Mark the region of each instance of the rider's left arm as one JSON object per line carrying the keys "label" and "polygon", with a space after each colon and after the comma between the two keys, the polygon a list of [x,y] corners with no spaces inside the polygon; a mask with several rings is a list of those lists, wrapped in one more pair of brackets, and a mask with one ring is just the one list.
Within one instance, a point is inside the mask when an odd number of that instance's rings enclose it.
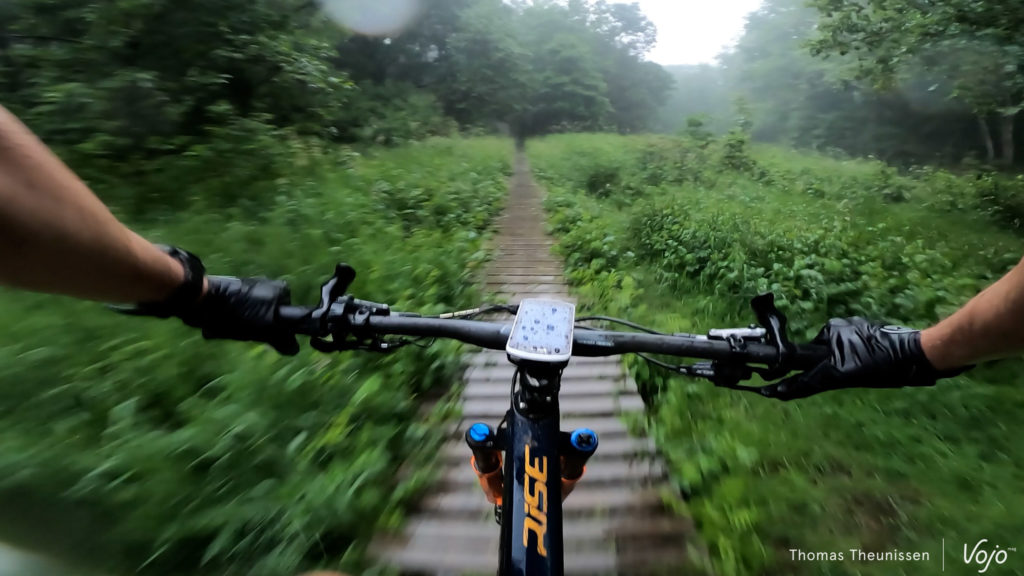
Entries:
{"label": "rider's left arm", "polygon": [[87,186],[15,116],[0,105],[0,283],[27,289],[111,302],[163,302],[183,281],[186,273],[179,262],[119,222]]}

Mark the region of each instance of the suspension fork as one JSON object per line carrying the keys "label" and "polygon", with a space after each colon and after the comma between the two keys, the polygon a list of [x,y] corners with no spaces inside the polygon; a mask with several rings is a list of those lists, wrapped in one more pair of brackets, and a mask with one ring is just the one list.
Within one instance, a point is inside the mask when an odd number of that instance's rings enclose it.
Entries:
{"label": "suspension fork", "polygon": [[[500,525],[500,510],[503,505],[504,493],[503,452],[507,449],[508,441],[507,434],[500,434],[485,423],[479,422],[472,425],[466,432],[466,441],[472,452],[471,467],[476,476],[488,502],[496,506],[496,516]],[[570,432],[560,432],[559,446],[561,487],[561,500],[564,502],[584,475],[587,461],[596,451],[598,444],[598,434],[589,428],[581,428]]]}
{"label": "suspension fork", "polygon": [[[504,503],[503,453],[508,452],[510,441],[507,427],[498,431],[485,423],[477,422],[467,429],[465,439],[472,453],[471,467],[478,480],[488,502],[496,506],[496,518],[500,518],[500,510]],[[517,370],[518,390],[514,391],[512,406],[505,419],[524,417],[534,421],[541,421],[552,416],[558,419],[558,394],[560,387],[561,367],[533,363],[520,366]],[[586,463],[596,450],[598,443],[597,433],[588,428],[580,428],[569,433],[560,431],[557,445],[561,484],[561,499],[563,503],[584,475]]]}
{"label": "suspension fork", "polygon": [[[513,392],[512,405],[505,418],[508,425],[497,430],[482,422],[475,423],[466,431],[466,441],[472,452],[471,466],[487,499],[495,508],[495,519],[501,527],[501,574],[529,574],[562,576],[562,503],[584,475],[586,462],[595,453],[598,442],[596,433],[586,427],[570,433],[559,431],[558,393],[560,384],[561,368],[554,370],[547,366],[531,369],[521,366],[517,372],[518,389]],[[558,494],[553,503],[548,495]]]}

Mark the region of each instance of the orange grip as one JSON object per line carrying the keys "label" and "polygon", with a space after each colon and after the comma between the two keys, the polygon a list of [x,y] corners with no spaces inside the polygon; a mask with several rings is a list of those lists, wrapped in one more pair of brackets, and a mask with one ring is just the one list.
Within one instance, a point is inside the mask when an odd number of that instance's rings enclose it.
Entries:
{"label": "orange grip", "polygon": [[486,474],[479,471],[476,464],[475,457],[471,457],[471,464],[475,474],[476,474],[481,487],[488,501],[492,504],[501,506],[503,498],[503,478],[500,454],[498,455],[499,464],[496,469]]}

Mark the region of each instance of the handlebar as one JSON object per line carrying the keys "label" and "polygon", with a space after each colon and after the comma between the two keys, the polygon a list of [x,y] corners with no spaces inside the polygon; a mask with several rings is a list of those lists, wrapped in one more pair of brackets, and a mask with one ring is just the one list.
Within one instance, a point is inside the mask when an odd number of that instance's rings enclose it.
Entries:
{"label": "handlebar", "polygon": [[[786,336],[786,317],[775,307],[773,294],[761,294],[750,301],[761,327],[731,330],[712,330],[708,335],[625,332],[599,330],[578,326],[573,335],[573,356],[596,357],[637,353],[649,361],[684,374],[710,379],[717,385],[748,390],[736,384],[757,374],[767,379],[774,379],[793,371],[810,369],[828,357],[828,349],[820,345],[793,345]],[[279,306],[275,319],[278,328],[291,334],[309,335],[311,347],[323,352],[331,352],[356,349],[388,352],[410,342],[389,340],[385,337],[448,338],[487,349],[504,350],[512,329],[512,324],[452,318],[430,318],[393,312],[388,305],[355,299],[346,292],[356,273],[348,265],[338,264],[333,277],[322,286],[320,304],[315,308],[292,306]],[[672,366],[642,355],[646,353],[705,360],[696,364]]]}
{"label": "handlebar", "polygon": [[[779,353],[777,346],[765,343],[716,340],[693,334],[677,334],[667,335],[579,329],[574,331],[573,356],[588,357],[610,356],[631,353],[646,353],[731,362],[770,365],[777,360]],[[511,330],[512,324],[495,322],[394,315],[367,315],[361,318],[354,313],[341,310],[331,314],[336,322],[350,327],[357,333],[370,336],[398,336],[448,338],[486,349],[504,350]],[[300,335],[323,336],[323,326],[317,318],[315,309],[285,305],[278,310],[278,317],[281,327]],[[827,349],[820,345],[793,346],[788,358],[792,370],[809,370],[827,356]]]}

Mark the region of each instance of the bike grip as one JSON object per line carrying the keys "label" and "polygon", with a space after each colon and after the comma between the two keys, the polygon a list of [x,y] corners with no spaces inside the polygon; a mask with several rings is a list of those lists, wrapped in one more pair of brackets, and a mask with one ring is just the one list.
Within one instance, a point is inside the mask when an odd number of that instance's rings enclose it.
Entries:
{"label": "bike grip", "polygon": [[828,360],[831,352],[827,346],[816,344],[804,344],[795,346],[792,364],[793,370],[809,370],[821,363]]}
{"label": "bike grip", "polygon": [[288,323],[298,322],[307,317],[312,312],[311,308],[300,306],[283,305],[278,307],[277,312],[277,318],[282,321]]}
{"label": "bike grip", "polygon": [[323,336],[321,328],[320,322],[312,317],[314,309],[308,307],[298,306],[284,305],[278,307],[275,316],[275,324],[279,329],[283,329],[292,334],[301,334],[315,336]]}

